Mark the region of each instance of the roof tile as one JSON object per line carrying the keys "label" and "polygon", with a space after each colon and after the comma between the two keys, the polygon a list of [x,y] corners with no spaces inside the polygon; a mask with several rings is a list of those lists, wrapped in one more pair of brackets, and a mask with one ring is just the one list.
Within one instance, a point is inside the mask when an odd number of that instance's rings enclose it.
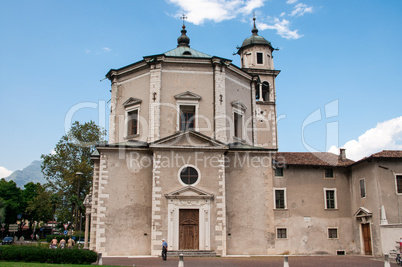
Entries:
{"label": "roof tile", "polygon": [[317,152],[313,153],[307,152],[279,152],[275,154],[274,158],[277,162],[281,164],[292,165],[299,165],[322,166],[332,166],[345,167],[355,162],[348,159],[343,160],[337,155],[332,153],[326,152]]}

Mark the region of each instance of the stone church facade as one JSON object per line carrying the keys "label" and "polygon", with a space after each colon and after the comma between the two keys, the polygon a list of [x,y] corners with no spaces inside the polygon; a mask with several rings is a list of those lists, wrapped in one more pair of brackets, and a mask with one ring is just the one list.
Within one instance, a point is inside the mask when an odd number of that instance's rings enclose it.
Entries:
{"label": "stone church facade", "polygon": [[170,251],[210,251],[222,256],[233,255],[316,254],[365,254],[380,255],[395,245],[396,240],[388,241],[384,238],[402,237],[399,209],[402,191],[402,152],[386,151],[357,162],[349,161],[344,154],[278,152],[276,113],[276,94],[275,79],[280,71],[274,69],[272,54],[274,50],[270,42],[260,36],[254,24],[251,37],[245,39],[238,51],[241,61],[241,68],[232,64],[231,60],[206,54],[190,48],[190,41],[184,25],[176,48],[164,53],[148,56],[133,64],[109,71],[106,76],[112,82],[109,143],[98,147],[92,158],[94,162],[93,188],[89,208],[91,214],[90,233],[90,248],[107,256],[159,255],[161,250],[161,240],[166,239]]}

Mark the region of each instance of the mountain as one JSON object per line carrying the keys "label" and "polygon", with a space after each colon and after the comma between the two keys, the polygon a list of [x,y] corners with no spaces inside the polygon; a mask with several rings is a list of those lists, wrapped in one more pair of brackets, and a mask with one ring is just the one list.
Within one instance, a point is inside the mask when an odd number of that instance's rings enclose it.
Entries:
{"label": "mountain", "polygon": [[14,172],[9,176],[5,178],[8,181],[12,180],[16,183],[18,187],[23,188],[25,184],[26,184],[30,182],[39,183],[43,184],[47,182],[43,175],[41,171],[41,167],[42,161],[38,160],[37,160],[35,161],[34,161],[28,166],[21,170],[18,170]]}

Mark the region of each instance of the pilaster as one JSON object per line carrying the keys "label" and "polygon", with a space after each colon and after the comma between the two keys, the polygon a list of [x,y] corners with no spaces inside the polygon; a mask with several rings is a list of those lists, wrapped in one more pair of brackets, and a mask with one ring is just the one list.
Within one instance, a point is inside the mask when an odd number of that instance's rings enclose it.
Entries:
{"label": "pilaster", "polygon": [[150,66],[151,70],[150,71],[150,88],[149,93],[150,91],[149,119],[149,123],[148,142],[153,142],[160,139],[160,124],[161,102],[161,86],[162,64],[158,63]]}
{"label": "pilaster", "polygon": [[225,67],[218,59],[214,59],[214,85],[215,97],[214,95],[215,101],[215,116],[214,120],[215,128],[215,139],[224,143],[227,143],[228,137],[227,139],[226,118],[226,107],[225,78]]}
{"label": "pilaster", "polygon": [[116,78],[114,77],[112,81],[111,90],[111,104],[109,122],[109,143],[115,143],[117,138],[116,133],[116,120],[117,118],[116,109],[118,98],[118,92],[119,88],[117,84]]}
{"label": "pilaster", "polygon": [[256,102],[255,98],[256,94],[256,78],[253,78],[252,82],[251,83],[251,104],[252,108],[251,112],[252,116],[252,145],[254,145],[258,143],[257,139],[256,128],[257,124],[256,113]]}
{"label": "pilaster", "polygon": [[98,204],[99,178],[99,160],[94,160],[93,184],[92,187],[92,202],[90,214],[91,218],[90,239],[91,241],[89,245],[89,249],[91,250],[95,250],[96,248],[96,237],[97,217]]}
{"label": "pilaster", "polygon": [[107,240],[106,239],[106,216],[107,204],[109,196],[105,191],[105,186],[107,185],[109,178],[107,168],[107,159],[106,155],[102,154],[100,155],[99,172],[99,178],[97,194],[98,204],[97,202],[96,208],[97,210],[96,217],[93,217],[94,225],[96,229],[96,233],[95,238],[96,238],[95,251],[103,253],[103,256],[107,256],[105,249]]}
{"label": "pilaster", "polygon": [[219,162],[219,173],[218,180],[219,186],[218,193],[216,197],[216,208],[217,212],[216,217],[215,233],[216,251],[217,255],[226,256],[226,231],[227,233],[226,224],[226,195],[225,182],[226,184],[225,177],[225,158],[223,154]]}
{"label": "pilaster", "polygon": [[160,168],[161,170],[160,161],[160,155],[156,155],[154,152],[153,159],[153,171],[152,194],[152,219],[151,242],[151,255],[159,255],[161,250],[162,228],[161,230],[162,225],[161,214],[161,200],[162,196],[161,192],[162,190],[160,184]]}

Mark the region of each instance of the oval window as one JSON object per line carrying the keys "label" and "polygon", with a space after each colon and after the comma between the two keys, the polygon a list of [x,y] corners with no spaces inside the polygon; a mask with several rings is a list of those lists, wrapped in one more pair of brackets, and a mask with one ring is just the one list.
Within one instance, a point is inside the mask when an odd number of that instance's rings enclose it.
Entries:
{"label": "oval window", "polygon": [[184,167],[180,172],[180,178],[183,183],[189,185],[196,183],[199,177],[198,172],[195,168],[186,166],[188,167]]}

